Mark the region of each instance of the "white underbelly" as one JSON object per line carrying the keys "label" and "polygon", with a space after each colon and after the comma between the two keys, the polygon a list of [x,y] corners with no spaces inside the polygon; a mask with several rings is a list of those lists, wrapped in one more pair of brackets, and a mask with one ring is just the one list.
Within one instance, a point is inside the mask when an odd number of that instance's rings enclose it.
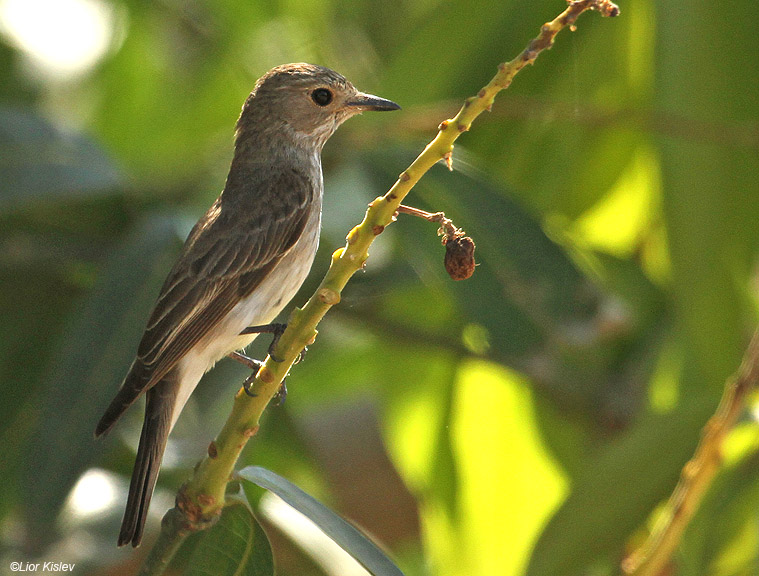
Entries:
{"label": "white underbelly", "polygon": [[181,384],[172,419],[172,428],[190,395],[205,372],[211,369],[216,362],[232,352],[244,349],[256,338],[257,334],[240,335],[241,331],[247,327],[271,323],[295,295],[307,277],[313,262],[318,245],[320,226],[320,210],[314,210],[315,215],[310,218],[305,228],[303,235],[288,253],[263,280],[250,296],[238,303],[223,320],[198,342],[177,364],[180,374]]}

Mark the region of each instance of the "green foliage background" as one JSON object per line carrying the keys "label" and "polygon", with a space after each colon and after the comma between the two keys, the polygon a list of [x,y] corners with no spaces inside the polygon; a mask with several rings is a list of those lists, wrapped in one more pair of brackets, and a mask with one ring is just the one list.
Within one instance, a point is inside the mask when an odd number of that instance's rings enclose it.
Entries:
{"label": "green foliage background", "polygon": [[[455,284],[446,277],[434,226],[404,217],[377,240],[365,273],[354,277],[305,360],[291,374],[287,403],[268,410],[261,433],[246,450],[245,463],[263,465],[290,479],[378,536],[408,575],[606,575],[642,539],[688,458],[756,322],[759,194],[759,37],[750,25],[754,1],[635,0],[614,21],[587,14],[528,69],[456,145],[453,174],[439,166],[421,182],[408,201],[426,209],[443,210],[477,240],[479,267],[473,279]],[[189,227],[221,190],[230,158],[234,120],[255,79],[274,64],[307,60],[340,70],[360,88],[400,102],[403,112],[356,118],[343,127],[323,151],[327,194],[321,248],[312,276],[294,303],[304,303],[369,200],[386,191],[444,120],[565,6],[561,0],[379,1],[114,1],[120,31],[111,51],[90,73],[70,82],[47,81],[27,75],[21,53],[0,43],[0,510],[3,562],[38,558],[77,562],[77,573],[134,573],[139,553],[114,547],[141,420],[136,408],[104,443],[92,440],[93,427],[130,363],[156,293]],[[759,573],[759,432],[748,414],[728,443],[724,468],[684,538],[671,573],[681,575],[746,575]],[[205,378],[174,433],[154,506],[157,519],[221,425],[245,371],[223,361]],[[63,504],[75,483],[91,467],[109,470],[120,490],[108,511],[82,520]],[[279,574],[324,574],[289,541],[272,533]]]}

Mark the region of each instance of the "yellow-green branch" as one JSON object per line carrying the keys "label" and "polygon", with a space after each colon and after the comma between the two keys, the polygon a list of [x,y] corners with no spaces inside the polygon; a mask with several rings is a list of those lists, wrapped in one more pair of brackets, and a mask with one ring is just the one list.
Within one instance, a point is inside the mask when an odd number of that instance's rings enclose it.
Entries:
{"label": "yellow-green branch", "polygon": [[680,479],[667,504],[660,520],[643,546],[626,560],[622,566],[624,573],[636,576],[656,576],[663,573],[666,566],[680,542],[683,532],[698,508],[706,492],[720,468],[722,460],[721,451],[724,440],[745,408],[748,393],[759,385],[759,328],[754,334],[736,374],[727,381],[720,403],[715,413],[704,426],[699,444],[692,459],[683,467]]}
{"label": "yellow-green branch", "polygon": [[[362,268],[368,257],[368,250],[374,240],[393,221],[401,203],[421,177],[438,161],[445,160],[449,165],[454,143],[461,134],[469,130],[473,121],[483,112],[490,109],[497,93],[509,86],[513,78],[522,68],[533,63],[542,51],[551,47],[558,32],[567,27],[573,27],[579,15],[588,10],[596,10],[607,16],[618,16],[619,9],[609,0],[579,0],[573,2],[555,19],[543,25],[538,36],[512,61],[500,64],[494,78],[474,96],[467,99],[456,116],[441,123],[437,135],[399,178],[387,193],[371,202],[362,222],[348,233],[345,246],[335,251],[328,271],[317,290],[302,309],[295,309],[276,348],[276,356],[284,360],[278,363],[268,356],[250,389],[258,396],[250,397],[241,389],[235,397],[232,411],[219,435],[209,446],[208,455],[198,466],[192,478],[181,490],[177,498],[177,507],[187,521],[166,523],[162,530],[175,530],[179,539],[187,530],[200,529],[221,514],[226,487],[242,449],[258,429],[260,417],[304,347],[313,342],[317,334],[316,327],[329,309],[340,301],[342,291],[354,273]],[[163,553],[154,548],[146,565],[163,565],[152,558]],[[161,542],[171,540],[162,533]],[[145,574],[154,573],[144,569]]]}

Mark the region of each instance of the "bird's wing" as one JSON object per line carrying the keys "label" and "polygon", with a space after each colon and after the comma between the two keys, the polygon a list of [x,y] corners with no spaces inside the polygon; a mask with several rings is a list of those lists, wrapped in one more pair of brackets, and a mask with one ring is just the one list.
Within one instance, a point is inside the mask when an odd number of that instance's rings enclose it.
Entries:
{"label": "bird's wing", "polygon": [[316,184],[305,175],[293,170],[273,171],[269,170],[248,174],[240,186],[227,186],[223,194],[194,227],[185,244],[180,257],[166,279],[139,346],[138,353],[122,386],[96,427],[96,436],[107,433],[130,405],[169,374],[176,364],[244,298],[250,294],[300,238],[308,218],[317,191]]}
{"label": "bird's wing", "polygon": [[[293,171],[271,172],[238,198],[230,199],[224,197],[213,206],[192,232],[181,257],[164,285],[138,349],[138,360],[152,373],[146,388],[162,377],[210,330],[243,298],[249,295],[301,236],[307,219],[313,187],[305,177]],[[273,195],[270,190],[283,191]]]}
{"label": "bird's wing", "polygon": [[313,207],[316,184],[305,175],[292,170],[274,171],[270,169],[264,174],[251,174],[243,187],[226,187],[224,193],[194,227],[185,244],[180,257],[165,281],[138,348],[138,353],[122,386],[96,427],[96,436],[107,433],[123,413],[136,399],[163,379],[189,351],[233,309],[235,305],[252,292],[300,238]]}
{"label": "bird's wing", "polygon": [[[151,375],[144,385],[146,390],[162,378],[179,360],[244,298],[252,292],[301,236],[306,223],[315,187],[305,176],[293,171],[271,172],[242,195],[238,191],[237,198],[228,199],[228,190],[196,226],[187,241],[182,255],[164,284],[139,346],[137,359]],[[270,190],[283,191],[272,195]]]}

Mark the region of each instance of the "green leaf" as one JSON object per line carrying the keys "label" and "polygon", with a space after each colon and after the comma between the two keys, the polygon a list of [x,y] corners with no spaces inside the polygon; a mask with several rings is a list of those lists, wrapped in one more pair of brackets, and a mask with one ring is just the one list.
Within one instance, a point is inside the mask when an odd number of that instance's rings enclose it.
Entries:
{"label": "green leaf", "polygon": [[245,467],[238,473],[240,477],[272,492],[314,522],[321,530],[354,558],[374,576],[403,576],[403,574],[395,565],[378,547],[359,531],[325,506],[284,478],[269,470],[257,466]]}
{"label": "green leaf", "polygon": [[0,159],[0,188],[2,192],[2,207],[5,211],[14,210],[30,203],[84,197],[109,191],[123,183],[112,161],[93,140],[82,134],[62,131],[39,115],[20,109],[0,107],[0,149],[4,151]]}
{"label": "green leaf", "polygon": [[0,518],[14,506],[16,496],[20,489],[19,472],[27,455],[26,439],[35,422],[29,416],[33,414],[48,359],[48,354],[51,344],[55,343],[65,318],[60,312],[67,308],[77,292],[51,267],[12,266],[0,267],[0,315],[2,327],[0,331],[0,381],[7,383],[0,407],[0,443],[3,447],[2,464],[0,468]]}
{"label": "green leaf", "polygon": [[185,576],[270,576],[274,574],[274,566],[271,547],[265,533],[256,520],[246,502],[241,500],[230,499],[217,523],[206,532],[197,544],[190,559],[188,569],[184,572]]}
{"label": "green leaf", "polygon": [[697,430],[706,420],[714,406],[701,398],[688,399],[676,411],[663,416],[647,414],[620,438],[600,450],[594,456],[587,458],[582,469],[573,480],[572,492],[545,528],[532,553],[527,575],[577,576],[588,573],[588,567],[619,562],[619,553],[629,535],[644,521],[652,509],[666,498],[676,483],[679,469],[693,452],[697,438]]}
{"label": "green leaf", "polygon": [[[672,268],[672,296],[686,344],[692,348],[693,360],[703,376],[700,384],[706,391],[729,375],[738,364],[744,344],[746,319],[754,316],[752,296],[746,289],[754,273],[757,245],[756,223],[759,216],[757,197],[757,179],[759,159],[755,145],[744,147],[735,128],[759,113],[756,100],[742,97],[759,92],[759,76],[753,71],[754,56],[759,50],[759,39],[754,32],[735,26],[736,16],[751,14],[747,4],[734,13],[710,12],[706,5],[685,0],[675,0],[664,7],[657,2],[657,33],[660,46],[672,45],[673,50],[661,50],[657,71],[656,100],[659,109],[681,122],[704,122],[700,137],[674,138],[666,132],[658,141],[663,191],[662,206]],[[733,46],[742,47],[723,64],[724,53]],[[687,43],[677,42],[685,29],[689,30]],[[710,119],[718,119],[719,123],[711,127]],[[742,72],[748,68],[753,70],[750,75]]]}

